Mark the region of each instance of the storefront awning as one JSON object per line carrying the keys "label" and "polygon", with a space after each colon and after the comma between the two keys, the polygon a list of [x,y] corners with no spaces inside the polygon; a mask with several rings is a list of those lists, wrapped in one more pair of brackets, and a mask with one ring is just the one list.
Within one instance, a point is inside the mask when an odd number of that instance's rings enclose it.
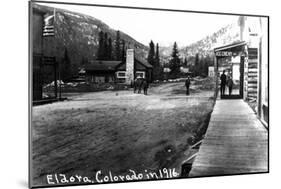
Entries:
{"label": "storefront awning", "polygon": [[241,42],[234,43],[227,45],[215,48],[214,51],[215,52],[226,50],[237,47],[246,45],[247,43],[245,41],[241,41]]}

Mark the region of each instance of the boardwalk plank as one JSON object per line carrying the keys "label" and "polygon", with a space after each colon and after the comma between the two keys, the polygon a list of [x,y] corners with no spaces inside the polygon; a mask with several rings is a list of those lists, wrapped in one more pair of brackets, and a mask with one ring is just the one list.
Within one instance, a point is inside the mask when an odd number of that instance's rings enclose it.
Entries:
{"label": "boardwalk plank", "polygon": [[264,172],[268,172],[268,131],[260,122],[250,107],[242,100],[217,100],[214,110],[212,114],[207,132],[194,162],[189,176],[192,177],[217,175],[240,174],[245,173]]}

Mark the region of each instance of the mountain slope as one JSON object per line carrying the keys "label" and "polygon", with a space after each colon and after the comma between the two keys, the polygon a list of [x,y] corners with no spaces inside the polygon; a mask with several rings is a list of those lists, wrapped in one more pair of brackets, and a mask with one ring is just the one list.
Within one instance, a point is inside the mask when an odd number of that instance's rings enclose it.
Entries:
{"label": "mountain slope", "polygon": [[180,50],[182,54],[186,55],[195,56],[197,52],[198,53],[206,56],[207,54],[211,54],[213,49],[217,47],[236,42],[240,40],[240,31],[237,23],[232,23],[222,28],[216,32],[210,35],[209,35],[193,44],[189,45],[185,47]]}
{"label": "mountain slope", "polygon": [[[202,56],[213,55],[213,49],[219,46],[221,46],[235,42],[240,41],[240,30],[238,24],[239,23],[233,23],[224,27],[210,35],[209,35],[198,41],[184,47],[179,48],[179,51],[180,57],[184,58],[185,57],[189,58],[194,57],[198,53]],[[160,53],[165,61],[168,62],[167,60],[170,56],[172,52],[172,46],[168,46],[170,47],[160,47]]]}
{"label": "mountain slope", "polygon": [[[79,67],[83,66],[83,60],[88,60],[88,61],[96,59],[97,52],[98,48],[99,38],[99,32],[101,31],[106,32],[113,42],[113,46],[116,38],[116,31],[111,28],[107,25],[101,21],[91,16],[86,15],[65,10],[56,8],[56,15],[55,30],[56,28],[55,44],[48,42],[50,39],[45,40],[47,44],[46,51],[47,53],[49,49],[56,48],[55,52],[57,59],[62,59],[64,55],[65,47],[68,53],[72,69],[75,73]],[[146,57],[148,47],[140,43],[128,35],[120,31],[120,37],[125,40],[126,45],[135,48],[136,52],[139,56]],[[53,15],[54,8],[37,4],[33,4],[33,8]]]}

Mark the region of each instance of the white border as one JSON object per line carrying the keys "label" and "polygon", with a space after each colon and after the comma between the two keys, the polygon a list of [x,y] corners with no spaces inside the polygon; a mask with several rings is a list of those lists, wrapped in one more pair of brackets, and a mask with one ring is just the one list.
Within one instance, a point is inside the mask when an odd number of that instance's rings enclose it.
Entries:
{"label": "white border", "polygon": [[[28,44],[28,5],[27,0],[19,0],[7,1],[1,2],[0,20],[1,18],[1,86],[0,98],[1,100],[1,134],[0,138],[1,150],[1,164],[0,177],[1,179],[0,188],[27,188],[28,158],[28,100]],[[147,7],[153,7],[173,9],[179,9],[224,12],[261,14],[270,16],[270,105],[270,119],[271,153],[270,174],[219,177],[177,180],[145,182],[83,186],[77,188],[98,188],[102,189],[111,188],[121,189],[126,188],[187,188],[191,189],[210,188],[222,189],[253,188],[269,188],[280,185],[278,181],[280,178],[280,143],[281,125],[280,118],[280,97],[281,92],[280,81],[280,72],[281,68],[280,55],[280,11],[280,6],[278,1],[237,0],[233,1],[217,0],[208,1],[198,0],[194,1],[178,0],[82,0],[76,0],[73,2],[82,2]]]}

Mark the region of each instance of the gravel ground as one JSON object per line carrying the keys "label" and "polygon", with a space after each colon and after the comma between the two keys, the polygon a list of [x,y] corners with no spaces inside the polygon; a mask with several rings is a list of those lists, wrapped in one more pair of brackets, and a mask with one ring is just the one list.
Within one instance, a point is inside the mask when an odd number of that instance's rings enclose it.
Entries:
{"label": "gravel ground", "polygon": [[185,90],[184,83],[171,83],[161,84],[150,88],[147,96],[140,94],[134,94],[132,90],[124,91],[109,91],[101,92],[68,94],[69,100],[60,102],[33,107],[32,129],[32,171],[33,185],[43,185],[47,184],[46,174],[62,173],[68,175],[72,175],[77,174],[92,177],[97,170],[110,171],[115,174],[122,175],[127,174],[129,169],[139,172],[143,172],[146,170],[156,171],[163,168],[173,168],[180,173],[181,163],[186,157],[189,145],[187,141],[190,137],[194,136],[197,131],[213,108],[213,91],[208,88],[208,90],[200,85],[192,85],[190,97],[185,96]]}

